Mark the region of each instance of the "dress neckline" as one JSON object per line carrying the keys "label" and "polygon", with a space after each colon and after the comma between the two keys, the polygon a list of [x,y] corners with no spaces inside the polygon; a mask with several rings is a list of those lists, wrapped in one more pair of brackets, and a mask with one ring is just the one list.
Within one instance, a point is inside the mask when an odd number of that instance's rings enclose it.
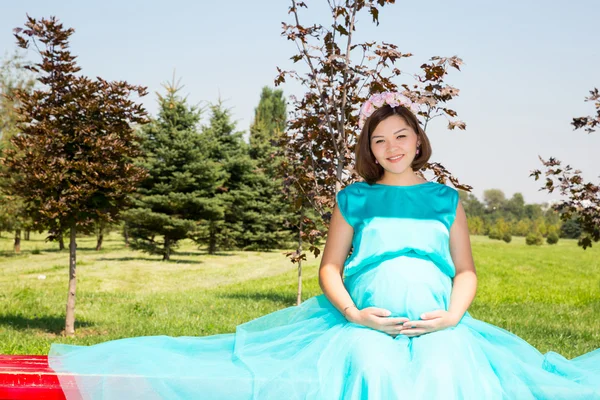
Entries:
{"label": "dress neckline", "polygon": [[377,183],[370,184],[366,182],[362,182],[370,186],[374,186],[385,187],[394,188],[407,189],[416,188],[422,186],[426,186],[429,184],[436,183],[433,181],[426,181],[421,183],[410,185],[393,185]]}

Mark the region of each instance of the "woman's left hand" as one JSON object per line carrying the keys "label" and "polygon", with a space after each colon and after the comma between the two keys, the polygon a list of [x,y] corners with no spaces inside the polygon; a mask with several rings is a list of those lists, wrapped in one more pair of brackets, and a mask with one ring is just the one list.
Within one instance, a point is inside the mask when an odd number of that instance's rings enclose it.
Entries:
{"label": "woman's left hand", "polygon": [[457,325],[460,319],[453,314],[445,310],[437,310],[421,314],[421,320],[412,321],[408,321],[403,324],[404,328],[400,332],[401,334],[409,337],[413,337],[428,333],[429,333],[455,326]]}

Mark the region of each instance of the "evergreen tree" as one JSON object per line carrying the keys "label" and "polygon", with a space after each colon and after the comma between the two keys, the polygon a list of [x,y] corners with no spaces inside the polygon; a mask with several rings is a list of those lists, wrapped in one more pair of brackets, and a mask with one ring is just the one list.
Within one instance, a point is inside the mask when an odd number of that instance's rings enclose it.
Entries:
{"label": "evergreen tree", "polygon": [[255,190],[255,173],[256,165],[248,155],[248,146],[242,139],[243,132],[235,131],[236,127],[231,118],[230,110],[224,108],[220,100],[210,107],[211,113],[209,125],[203,128],[202,140],[207,151],[207,158],[220,166],[226,175],[220,186],[215,188],[212,194],[216,202],[224,211],[223,216],[214,215],[201,221],[200,230],[194,239],[200,244],[207,244],[209,254],[213,254],[219,249],[243,248],[244,226],[244,220],[255,219],[251,206],[259,194]]}
{"label": "evergreen tree", "polygon": [[259,103],[255,110],[254,120],[250,129],[250,155],[252,159],[257,160],[261,162],[261,168],[265,169],[271,176],[275,175],[274,170],[281,161],[276,159],[276,144],[280,136],[284,133],[287,119],[286,110],[286,104],[282,90],[274,90],[266,86],[262,90]]}
{"label": "evergreen tree", "polygon": [[252,209],[256,218],[245,220],[244,238],[246,248],[252,247],[264,250],[285,247],[287,240],[294,240],[290,236],[295,230],[286,229],[286,222],[292,220],[293,213],[283,191],[283,182],[280,171],[283,159],[276,144],[284,133],[286,122],[286,103],[281,90],[273,90],[268,87],[264,87],[261,93],[259,104],[255,110],[255,117],[250,129],[250,156],[258,165],[256,177],[256,191],[258,195],[252,205]]}
{"label": "evergreen tree", "polygon": [[164,260],[169,260],[172,252],[180,240],[195,236],[200,219],[218,220],[223,218],[224,208],[215,196],[218,187],[222,185],[226,176],[218,165],[207,157],[206,147],[198,130],[200,110],[187,104],[186,99],[179,96],[180,87],[174,83],[164,85],[167,96],[158,95],[160,110],[157,118],[141,130],[142,146],[145,156],[142,165],[148,172],[147,178],[142,182],[133,198],[134,207],[124,213],[131,247],[152,254],[161,254]]}
{"label": "evergreen tree", "polygon": [[582,233],[582,229],[576,218],[577,217],[571,217],[564,222],[561,227],[560,231],[561,237],[566,238],[575,239],[579,239]]}

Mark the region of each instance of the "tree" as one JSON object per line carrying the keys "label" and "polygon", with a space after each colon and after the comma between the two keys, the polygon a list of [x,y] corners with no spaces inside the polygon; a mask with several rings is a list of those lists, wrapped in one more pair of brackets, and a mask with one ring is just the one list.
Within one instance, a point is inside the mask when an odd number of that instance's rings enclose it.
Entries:
{"label": "tree", "polygon": [[523,219],[521,220],[520,220],[514,225],[512,233],[517,236],[525,236],[534,229],[532,221],[528,219]]}
{"label": "tree", "polygon": [[[307,90],[301,98],[292,97],[293,111],[288,130],[279,143],[285,162],[282,166],[286,194],[302,222],[297,250],[286,254],[301,269],[301,261],[307,258],[301,248],[301,242],[308,242],[308,250],[317,257],[320,252],[317,242],[323,237],[324,231],[316,220],[308,217],[304,212],[305,207],[311,208],[322,221],[324,226],[328,223],[335,200],[335,194],[345,185],[359,178],[349,165],[352,161],[357,135],[358,113],[360,105],[374,92],[402,90],[407,96],[422,105],[423,109],[419,114],[425,130],[429,121],[440,116],[455,118],[457,113],[445,106],[458,93],[458,89],[445,84],[444,79],[452,67],[459,70],[463,60],[457,57],[433,57],[426,63],[421,64],[422,73],[412,74],[414,81],[406,81],[399,85],[395,82],[401,74],[412,76],[395,67],[395,62],[413,54],[400,52],[394,44],[370,42],[357,43],[353,41],[356,30],[357,15],[369,12],[374,23],[378,24],[380,11],[395,0],[382,0],[375,2],[360,0],[330,1],[330,26],[315,24],[307,26],[300,23],[300,8],[307,8],[306,2],[291,0],[289,11],[293,21],[283,24],[283,36],[296,43],[299,52],[291,57],[294,62],[303,61],[308,70],[304,73],[279,69],[274,84],[279,85],[289,78],[297,80]],[[433,171],[441,184],[449,179],[456,187],[470,191],[470,186],[462,184],[440,164],[430,162],[425,168]],[[449,119],[448,129],[465,129],[465,122]]]}
{"label": "tree", "polygon": [[491,228],[488,236],[492,239],[503,240],[509,242],[510,240],[509,238],[511,234],[511,227],[510,223],[506,221],[502,217],[497,219],[495,223]]}
{"label": "tree", "polygon": [[279,138],[284,134],[287,122],[286,101],[281,90],[274,90],[265,85],[262,89],[258,106],[255,108],[254,119],[250,128],[249,147],[249,153],[251,158],[259,161],[266,174],[272,176],[276,176],[277,170],[277,163],[282,161],[276,157],[277,143]]}
{"label": "tree", "polygon": [[[301,222],[291,205],[285,198],[283,176],[287,175],[281,172],[284,159],[277,146],[285,132],[287,118],[286,103],[281,90],[273,90],[265,86],[262,91],[259,104],[255,111],[255,118],[250,129],[250,156],[257,161],[259,168],[257,178],[260,183],[260,194],[256,200],[255,207],[257,215],[261,216],[261,221],[256,223],[244,236],[255,241],[259,241],[263,248],[267,246],[271,248],[283,245],[282,240],[289,238],[287,232],[298,233]],[[302,270],[298,267],[298,280],[297,305],[301,303],[302,289]],[[309,218],[316,218],[314,214]],[[259,224],[259,229],[255,226]],[[286,232],[282,230],[288,228]]]}
{"label": "tree", "polygon": [[255,110],[254,119],[250,127],[249,148],[249,155],[256,164],[252,182],[257,195],[250,205],[249,212],[253,212],[256,218],[247,218],[244,222],[244,229],[243,242],[244,248],[252,248],[267,250],[283,246],[290,237],[290,225],[285,223],[293,218],[293,211],[286,200],[282,189],[284,184],[280,172],[280,167],[284,160],[278,150],[277,144],[284,132],[287,120],[286,101],[281,90],[274,90],[268,87],[263,87],[258,105]]}
{"label": "tree", "polygon": [[483,217],[485,214],[485,207],[474,194],[461,190],[460,189],[459,194],[460,200],[462,204],[466,214],[470,217]]}
{"label": "tree", "polygon": [[[17,124],[18,112],[17,114],[18,101],[15,96],[16,90],[31,92],[35,84],[35,79],[28,73],[23,55],[17,52],[3,60],[0,66],[0,154],[11,147],[10,139],[18,133]],[[0,189],[0,230],[7,230],[14,231],[14,249],[16,253],[20,252],[21,231],[29,229],[32,224],[25,212],[23,201],[16,196],[12,196]],[[8,186],[10,182],[0,183],[0,188]]]}
{"label": "tree", "polygon": [[546,240],[548,244],[553,245],[551,244],[555,244],[558,242],[559,238],[558,234],[555,232],[550,232],[547,237]]}
{"label": "tree", "polygon": [[162,255],[162,260],[169,261],[173,250],[181,240],[195,235],[201,219],[217,219],[223,217],[223,206],[212,197],[217,187],[221,186],[225,176],[220,167],[207,157],[206,146],[198,130],[201,113],[197,108],[188,105],[186,99],[178,95],[182,87],[174,81],[163,85],[166,91],[164,96],[157,93],[159,105],[158,117],[142,128],[140,134],[144,156],[139,165],[149,173],[140,184],[132,199],[133,207],[124,213],[130,247],[152,254]]}
{"label": "tree", "polygon": [[110,234],[110,232],[118,226],[117,224],[109,224],[102,220],[96,222],[94,232],[96,236],[96,246],[95,251],[101,251],[103,244],[105,235]]}
{"label": "tree", "polygon": [[[568,198],[553,205],[553,209],[559,213],[561,219],[565,222],[574,218],[580,227],[582,232],[577,244],[585,249],[592,246],[592,243],[600,240],[600,185],[584,181],[579,170],[574,170],[569,164],[561,168],[561,162],[552,156],[546,161],[540,156],[540,160],[546,169],[545,173],[546,181],[542,189],[552,193],[555,189]],[[600,91],[595,88],[590,91],[590,96],[584,100],[594,102],[597,115],[573,118],[571,124],[575,130],[583,129],[588,133],[593,133],[600,122]],[[542,173],[540,170],[534,170],[530,174],[537,181]]]}
{"label": "tree", "polygon": [[505,208],[506,203],[506,199],[505,195],[502,190],[498,189],[489,189],[484,191],[483,195],[484,201],[485,206],[488,213],[492,213],[499,212]]}
{"label": "tree", "polygon": [[470,234],[475,235],[481,235],[485,233],[485,229],[484,222],[482,218],[478,216],[473,216],[475,217],[468,217],[467,224],[468,222],[468,227]]}
{"label": "tree", "polygon": [[26,63],[22,54],[16,52],[3,60],[0,66],[0,143],[3,148],[10,144],[10,139],[17,131],[17,120],[18,116],[16,109],[18,106],[18,99],[13,95],[17,91],[22,91],[31,92],[35,84],[35,79],[26,69]]}
{"label": "tree", "polygon": [[545,220],[541,217],[533,221],[533,230],[537,232],[544,237],[546,237],[548,233],[548,229]]}
{"label": "tree", "polygon": [[[269,248],[274,244],[273,238],[277,238],[280,229],[277,225],[277,211],[269,208],[265,203],[270,193],[270,186],[265,182],[267,178],[258,167],[258,160],[253,160],[250,156],[251,147],[242,140],[243,131],[236,131],[236,124],[232,120],[230,110],[224,107],[223,102],[221,100],[210,106],[211,114],[209,124],[203,128],[202,136],[207,150],[207,157],[222,168],[226,177],[214,193],[215,199],[219,201],[223,209],[223,216],[203,221],[203,228],[196,237],[196,242],[207,244],[209,254],[213,254],[219,249]],[[275,212],[272,218],[264,212]],[[255,141],[255,151],[259,148]],[[266,231],[274,228],[273,232]]]}
{"label": "tree", "polygon": [[69,38],[75,30],[66,28],[54,17],[38,20],[28,16],[25,29],[15,28],[15,36],[20,47],[26,49],[33,43],[41,58],[40,62],[26,67],[37,75],[39,87],[31,92],[17,90],[14,95],[18,105],[17,109],[19,134],[11,138],[12,147],[4,153],[2,178],[11,184],[5,189],[24,200],[27,213],[32,216],[35,228],[49,228],[50,239],[64,228],[70,233],[69,282],[65,328],[66,335],[74,335],[76,280],[76,232],[90,233],[96,221],[114,222],[117,218],[120,209],[126,202],[126,196],[144,176],[144,171],[134,165],[132,159],[139,155],[138,142],[131,125],[146,123],[146,113],[142,106],[129,99],[131,95],[145,96],[145,88],[122,82],[109,82],[99,78],[93,80],[77,74],[80,70],[69,50]]}
{"label": "tree", "polygon": [[542,235],[538,232],[530,232],[526,237],[526,244],[529,245],[541,245],[543,241],[543,239]]}
{"label": "tree", "polygon": [[565,220],[560,229],[561,237],[565,238],[579,239],[582,233],[582,230],[575,216]]}
{"label": "tree", "polygon": [[531,220],[536,220],[542,217],[543,217],[543,212],[540,205],[538,204],[526,204],[524,209],[526,217]]}
{"label": "tree", "polygon": [[509,215],[517,220],[522,220],[525,216],[525,201],[523,195],[520,193],[514,193],[512,197],[505,203],[505,210]]}

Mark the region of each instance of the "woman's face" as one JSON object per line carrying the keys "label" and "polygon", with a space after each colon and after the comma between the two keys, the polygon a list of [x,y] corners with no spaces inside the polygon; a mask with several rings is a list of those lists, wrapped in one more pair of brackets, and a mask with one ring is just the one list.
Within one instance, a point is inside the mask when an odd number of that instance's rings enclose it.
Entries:
{"label": "woman's face", "polygon": [[397,115],[392,115],[379,123],[372,134],[370,142],[371,150],[380,165],[387,171],[394,174],[399,174],[404,172],[407,168],[412,172],[411,165],[415,157],[418,141],[417,135],[411,127],[406,122],[403,118]]}

